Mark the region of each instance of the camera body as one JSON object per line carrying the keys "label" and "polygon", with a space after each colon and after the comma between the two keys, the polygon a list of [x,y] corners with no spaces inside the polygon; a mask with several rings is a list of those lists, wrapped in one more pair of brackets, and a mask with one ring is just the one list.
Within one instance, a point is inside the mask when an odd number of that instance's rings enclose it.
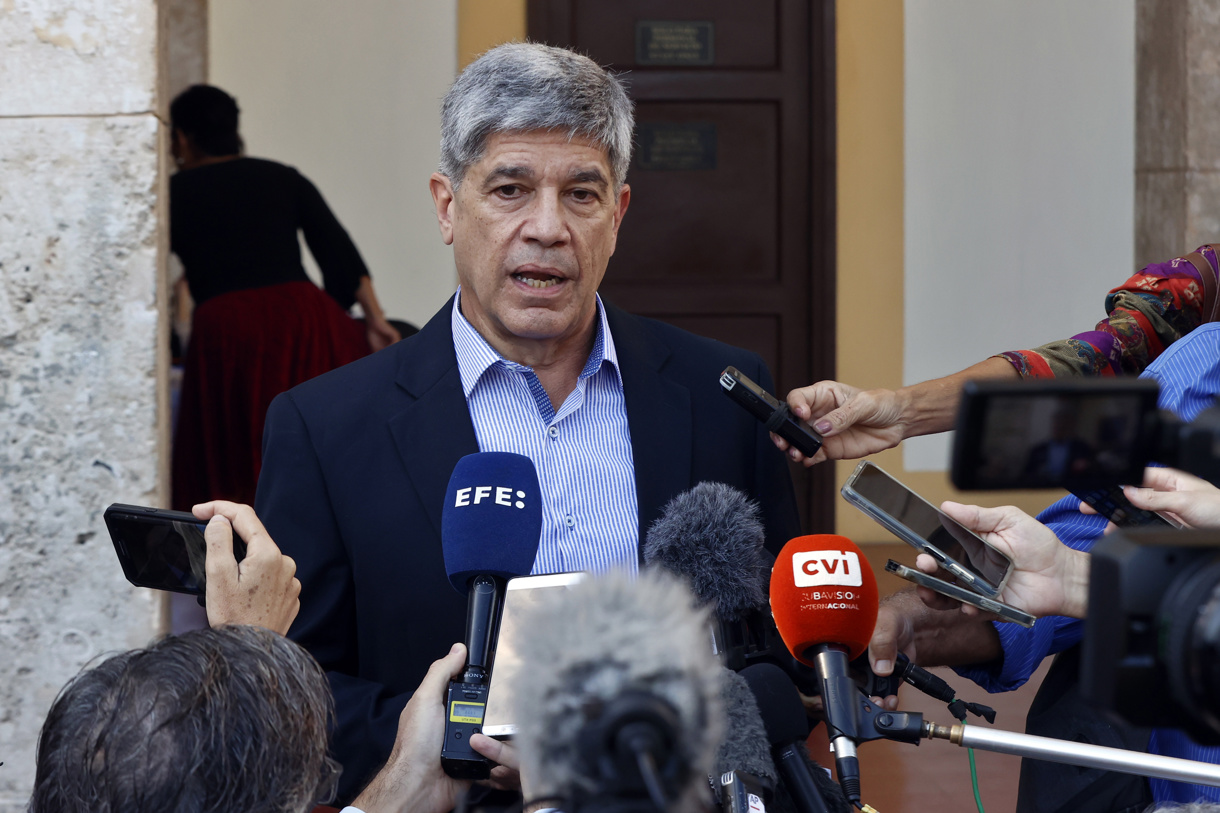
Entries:
{"label": "camera body", "polygon": [[1136,726],[1182,728],[1200,744],[1220,745],[1220,718],[1217,714],[1220,675],[1220,530],[1123,530],[1101,539],[1092,550],[1088,620],[1085,626],[1081,664],[1081,697],[1101,707],[1113,710]]}

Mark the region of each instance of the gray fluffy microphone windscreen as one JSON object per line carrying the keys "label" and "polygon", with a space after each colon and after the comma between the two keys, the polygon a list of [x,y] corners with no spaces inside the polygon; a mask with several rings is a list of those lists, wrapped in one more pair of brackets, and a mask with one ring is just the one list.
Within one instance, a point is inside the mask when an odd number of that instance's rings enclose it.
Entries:
{"label": "gray fluffy microphone windscreen", "polygon": [[770,565],[763,557],[764,530],[758,505],[739,490],[721,483],[704,482],[673,498],[664,508],[661,516],[649,528],[642,550],[644,564],[662,568],[687,580],[701,603],[713,603],[718,616],[725,621],[736,621],[753,610],[767,606]]}
{"label": "gray fluffy microphone windscreen", "polygon": [[518,742],[523,780],[531,797],[579,798],[600,793],[600,778],[584,752],[590,727],[597,725],[601,711],[624,694],[645,693],[666,702],[676,712],[678,723],[673,750],[690,770],[687,784],[677,792],[672,810],[695,810],[707,798],[707,781],[723,731],[721,681],[724,670],[706,644],[707,611],[696,609],[691,593],[670,575],[646,571],[635,582],[618,573],[582,582],[545,599],[521,618],[523,628],[531,631],[518,652],[524,665],[510,689],[518,728]]}
{"label": "gray fluffy microphone windscreen", "polygon": [[765,780],[773,787],[778,779],[778,773],[771,755],[770,744],[756,699],[751,688],[744,678],[737,673],[727,669],[722,669],[722,696],[725,707],[725,735],[717,753],[715,776],[735,769]]}

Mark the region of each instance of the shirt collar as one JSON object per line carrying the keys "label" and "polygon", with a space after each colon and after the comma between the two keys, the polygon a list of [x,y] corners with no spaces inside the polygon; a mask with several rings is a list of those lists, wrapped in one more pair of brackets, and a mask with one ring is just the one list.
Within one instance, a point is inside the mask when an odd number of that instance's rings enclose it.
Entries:
{"label": "shirt collar", "polygon": [[[500,355],[467,320],[460,310],[461,286],[458,287],[451,313],[451,326],[464,396],[468,398],[476,385],[489,368],[498,364],[507,370],[522,370],[529,369]],[[587,361],[579,376],[583,380],[597,373],[605,362],[609,363],[621,388],[622,380],[615,347],[603,303],[599,295],[595,295],[597,311],[597,329],[594,345]]]}

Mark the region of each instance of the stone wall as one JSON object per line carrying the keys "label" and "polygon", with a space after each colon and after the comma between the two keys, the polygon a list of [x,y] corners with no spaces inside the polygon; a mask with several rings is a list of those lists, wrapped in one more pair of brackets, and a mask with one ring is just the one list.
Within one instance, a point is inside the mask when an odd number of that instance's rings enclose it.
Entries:
{"label": "stone wall", "polygon": [[158,17],[155,0],[0,0],[0,763],[0,813],[23,811],[32,785],[36,736],[49,705],[65,682],[97,655],[146,644],[163,626],[163,600],[150,592],[132,588],[124,581],[101,517],[111,501],[163,505],[166,492],[165,330],[162,319],[165,212],[163,128],[157,115]]}
{"label": "stone wall", "polygon": [[1136,267],[1183,254],[1203,243],[1220,241],[1220,0],[1137,0],[1136,105]]}

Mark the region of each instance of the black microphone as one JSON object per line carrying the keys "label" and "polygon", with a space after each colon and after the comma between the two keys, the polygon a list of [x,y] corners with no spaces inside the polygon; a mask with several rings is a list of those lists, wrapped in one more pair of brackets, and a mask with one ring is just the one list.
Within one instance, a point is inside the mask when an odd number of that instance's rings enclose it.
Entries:
{"label": "black microphone", "polygon": [[492,764],[469,746],[470,735],[481,732],[506,579],[530,573],[536,556],[542,528],[541,493],[535,468],[528,457],[510,453],[484,452],[462,457],[451,476],[442,513],[442,546],[447,574],[454,588],[469,597],[465,641],[468,653],[466,666],[458,679],[450,682],[446,702],[446,729],[440,762],[447,775],[460,779],[486,779]]}
{"label": "black microphone", "polygon": [[721,695],[725,709],[725,736],[717,752],[715,772],[712,785],[717,791],[723,813],[750,813],[771,804],[778,776],[757,703],[749,685],[738,673],[726,669],[722,671],[722,688]]}
{"label": "black microphone", "polygon": [[782,780],[780,788],[786,790],[799,813],[848,813],[852,808],[842,790],[821,767],[811,762],[804,745],[809,733],[808,719],[799,694],[783,670],[771,664],[750,665],[740,673],[750,687],[756,699],[772,750],[775,763]]}
{"label": "black microphone", "polygon": [[669,574],[646,570],[635,582],[617,573],[579,583],[545,597],[521,615],[522,625],[534,633],[520,641],[519,657],[531,667],[516,674],[508,687],[518,728],[517,742],[522,774],[530,777],[531,791],[567,813],[602,811],[695,811],[711,801],[707,782],[723,732],[721,668],[706,643],[707,611],[695,609],[693,596]]}

